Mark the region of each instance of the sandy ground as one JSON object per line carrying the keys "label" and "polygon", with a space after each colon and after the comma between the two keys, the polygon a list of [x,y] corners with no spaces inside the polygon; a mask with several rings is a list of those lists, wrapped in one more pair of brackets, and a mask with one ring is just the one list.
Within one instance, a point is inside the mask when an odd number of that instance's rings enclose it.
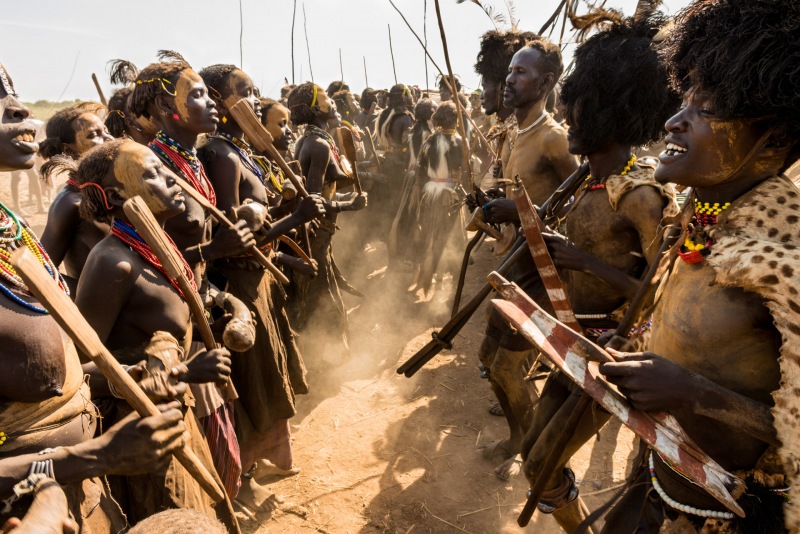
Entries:
{"label": "sandy ground", "polygon": [[[292,422],[295,464],[303,469],[300,475],[280,481],[271,487],[286,501],[280,510],[243,524],[244,532],[261,534],[288,532],[355,533],[431,533],[435,532],[506,533],[523,531],[515,524],[529,485],[522,475],[504,483],[493,474],[493,465],[483,459],[476,445],[508,436],[504,420],[487,412],[493,398],[487,382],[479,377],[477,351],[483,334],[485,303],[456,339],[454,349],[442,353],[411,379],[395,374],[396,367],[429,341],[432,330],[448,320],[454,282],[448,277],[428,299],[407,291],[412,275],[406,272],[385,272],[386,251],[381,245],[345,259],[337,256],[351,283],[366,293],[366,300],[347,296],[353,336],[353,358],[346,364],[335,369],[321,360],[320,355],[306,354],[312,393],[299,399],[299,412]],[[593,509],[612,494],[602,491],[621,482],[632,447],[632,434],[613,422],[601,432],[599,442],[592,441],[580,451],[572,463],[588,506]],[[497,262],[490,254],[488,243],[477,251],[463,292],[466,300],[478,289]],[[21,207],[33,229],[41,234],[47,214],[37,212],[36,202],[29,202],[27,179],[23,178],[20,185]],[[553,518],[536,514],[525,532],[550,533],[560,532]],[[10,174],[0,172],[0,201],[12,208]]]}

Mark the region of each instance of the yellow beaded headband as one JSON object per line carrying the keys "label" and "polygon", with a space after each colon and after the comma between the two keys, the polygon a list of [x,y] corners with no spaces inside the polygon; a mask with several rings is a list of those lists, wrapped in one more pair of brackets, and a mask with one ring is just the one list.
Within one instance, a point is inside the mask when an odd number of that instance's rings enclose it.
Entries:
{"label": "yellow beaded headband", "polygon": [[[160,82],[162,88],[165,92],[171,96],[176,96],[176,93],[173,82],[163,78],[152,78],[147,80],[136,80],[136,85],[140,85],[157,82]],[[168,84],[173,87],[173,91],[168,90],[165,84]]]}
{"label": "yellow beaded headband", "polygon": [[317,99],[317,87],[315,83],[313,86],[313,97],[312,102],[310,106],[312,108],[316,105]]}

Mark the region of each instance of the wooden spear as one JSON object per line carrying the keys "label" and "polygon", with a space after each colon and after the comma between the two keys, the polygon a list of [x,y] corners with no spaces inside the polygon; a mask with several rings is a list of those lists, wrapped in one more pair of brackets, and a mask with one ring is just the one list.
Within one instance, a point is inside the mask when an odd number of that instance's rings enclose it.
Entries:
{"label": "wooden spear", "polygon": [[[11,262],[31,292],[48,311],[64,331],[68,334],[82,354],[94,362],[100,371],[142,418],[161,414],[158,409],[141,388],[125,370],[102,343],[94,330],[85,319],[70,298],[57,286],[56,282],[27,248],[20,248],[12,254]],[[173,453],[175,457],[211,498],[216,502],[224,500],[225,494],[212,476],[187,444]]]}
{"label": "wooden spear", "polygon": [[369,87],[367,71],[367,67],[366,60],[365,56],[362,56],[363,60],[364,71],[365,79],[365,87]]}
{"label": "wooden spear", "polygon": [[295,44],[294,34],[295,30],[296,8],[297,0],[294,0],[293,5],[292,30],[291,28],[291,52],[292,74],[292,85],[295,85],[295,56],[294,52]]}
{"label": "wooden spear", "polygon": [[456,106],[458,117],[457,125],[462,139],[462,147],[466,176],[466,182],[464,185],[466,191],[472,191],[474,185],[472,175],[471,163],[468,144],[469,142],[463,122],[464,111],[460,101],[459,94],[456,90],[457,86],[450,60],[445,31],[443,26],[443,22],[440,10],[439,0],[434,0],[435,9],[443,47],[444,55],[450,81],[451,92],[453,100]]}
{"label": "wooden spear", "polygon": [[98,79],[95,73],[92,73],[91,77],[98,93],[99,98],[101,102],[104,106],[109,105]]}
{"label": "wooden spear", "polygon": [[389,43],[393,69],[394,79],[395,84],[398,84],[398,77],[397,79],[395,60],[393,52],[393,48],[391,32],[391,28],[389,24],[387,24],[388,29]]}
{"label": "wooden spear", "polygon": [[314,82],[313,69],[311,62],[310,49],[308,38],[307,25],[307,21],[305,7],[304,2],[302,5],[303,10],[305,39],[306,43],[310,74],[312,83]]}

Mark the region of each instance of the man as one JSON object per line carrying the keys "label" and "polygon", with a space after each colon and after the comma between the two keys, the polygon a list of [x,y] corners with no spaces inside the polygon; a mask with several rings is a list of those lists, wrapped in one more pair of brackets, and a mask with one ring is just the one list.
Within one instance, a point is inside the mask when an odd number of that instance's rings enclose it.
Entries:
{"label": "man", "polygon": [[[506,81],[503,104],[514,109],[520,129],[512,148],[504,175],[511,178],[518,174],[533,202],[538,205],[548,198],[577,167],[576,158],[568,152],[566,133],[545,110],[545,101],[563,70],[559,47],[543,38],[537,38],[530,41],[513,56]],[[532,351],[532,346],[519,335],[512,332],[496,312],[491,312],[485,336],[479,351],[480,361],[490,374],[490,383],[510,427],[510,438],[488,444],[484,449],[484,458],[501,462],[494,472],[504,480],[519,472],[518,455],[522,438],[530,426],[532,415],[531,397],[522,375],[523,363]],[[530,255],[526,253],[508,275],[540,303],[547,299]],[[485,207],[489,222],[512,222],[518,219],[513,201],[509,199],[496,199]]]}
{"label": "man", "polygon": [[[638,289],[642,275],[656,259],[661,243],[661,220],[679,214],[672,186],[662,186],[653,179],[654,165],[637,161],[632,154],[636,148],[658,141],[664,136],[662,124],[678,107],[678,95],[670,89],[666,71],[651,41],[664,22],[664,18],[641,16],[635,19],[615,22],[583,43],[575,52],[575,68],[562,83],[561,100],[569,126],[568,137],[570,153],[587,158],[591,176],[577,193],[565,220],[566,238],[557,234],[545,234],[553,260],[565,284],[567,296],[586,337],[592,340],[613,330]],[[542,465],[575,405],[578,396],[571,396],[572,384],[559,373],[549,377],[535,410],[531,427],[523,440],[524,471],[532,485],[538,479]],[[584,516],[573,474],[565,465],[570,456],[604,425],[609,416],[601,410],[591,410],[562,455],[562,459],[538,505],[541,512],[552,513],[566,532],[573,532]],[[650,328],[645,318],[636,329],[637,334]]]}
{"label": "man", "polygon": [[648,353],[612,353],[619,361],[601,365],[600,369],[639,410],[671,412],[694,442],[722,466],[742,476],[747,488],[735,494],[747,515],[740,520],[699,487],[687,481],[653,451],[636,466],[640,477],[606,519],[605,532],[626,532],[684,527],[684,531],[747,532],[796,532],[800,526],[800,500],[785,498],[786,488],[797,482],[800,439],[797,422],[798,354],[800,339],[798,293],[800,190],[782,173],[800,157],[800,94],[794,89],[800,69],[800,52],[794,44],[800,36],[800,4],[790,0],[703,0],[692,3],[678,18],[667,52],[676,87],[684,92],[683,108],[666,123],[666,145],[655,176],[660,183],[674,182],[693,188],[694,214],[678,254],[658,292]]}

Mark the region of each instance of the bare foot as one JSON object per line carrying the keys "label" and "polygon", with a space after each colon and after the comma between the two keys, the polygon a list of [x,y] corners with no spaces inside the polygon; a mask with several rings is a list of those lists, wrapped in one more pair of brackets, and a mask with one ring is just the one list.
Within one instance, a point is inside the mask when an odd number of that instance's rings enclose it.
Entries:
{"label": "bare foot", "polygon": [[512,458],[508,459],[499,466],[495,468],[494,472],[499,479],[506,481],[519,474],[521,470],[522,460],[521,455],[518,454]]}
{"label": "bare foot", "polygon": [[239,492],[234,502],[242,513],[249,519],[255,519],[257,514],[265,513],[269,515],[284,502],[265,485],[258,484],[253,478],[246,478],[242,477],[242,484]]}
{"label": "bare foot", "polygon": [[497,441],[489,442],[478,447],[478,449],[483,449],[483,457],[488,460],[500,461],[507,460],[514,457],[515,453],[511,449],[511,445],[509,440],[499,440]]}
{"label": "bare foot", "polygon": [[253,478],[261,484],[266,484],[273,483],[284,478],[298,475],[301,470],[299,467],[293,467],[287,470],[282,469],[265,459],[262,459],[257,462]]}

